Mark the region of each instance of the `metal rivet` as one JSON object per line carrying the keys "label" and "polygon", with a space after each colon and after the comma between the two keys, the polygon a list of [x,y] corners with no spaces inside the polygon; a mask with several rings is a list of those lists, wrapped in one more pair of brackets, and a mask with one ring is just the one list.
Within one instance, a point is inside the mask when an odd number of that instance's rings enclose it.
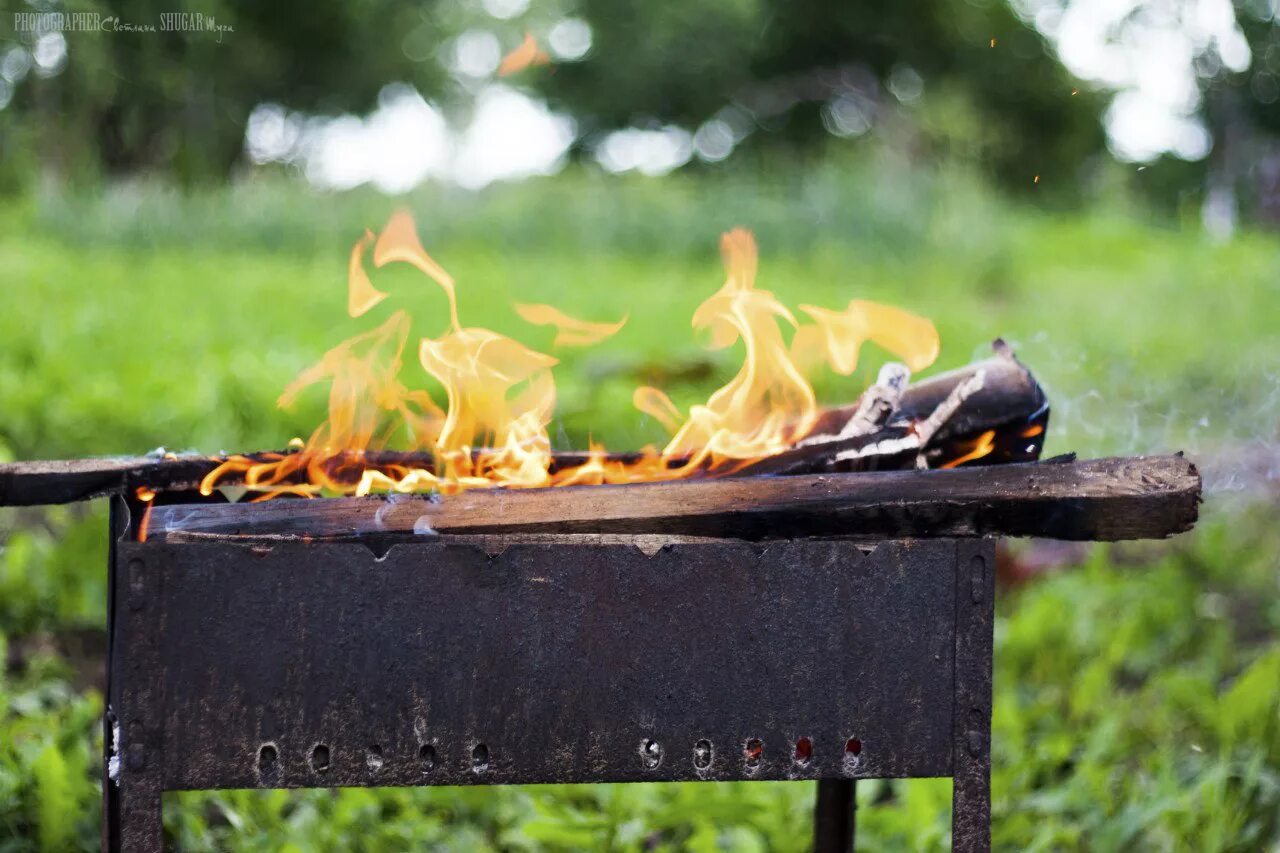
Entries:
{"label": "metal rivet", "polygon": [[144,770],[146,766],[146,752],[143,744],[133,744],[127,749],[126,756],[126,765],[128,769],[135,772]]}

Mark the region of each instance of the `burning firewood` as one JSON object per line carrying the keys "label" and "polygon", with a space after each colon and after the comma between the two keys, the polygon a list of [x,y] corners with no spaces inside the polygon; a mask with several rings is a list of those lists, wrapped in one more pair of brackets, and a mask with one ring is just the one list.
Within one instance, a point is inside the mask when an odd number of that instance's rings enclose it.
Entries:
{"label": "burning firewood", "polygon": [[[375,267],[398,261],[416,266],[449,297],[449,327],[441,337],[418,340],[419,362],[447,390],[447,409],[399,377],[412,319],[401,309],[375,328],[340,343],[286,388],[282,405],[316,382],[329,384],[329,418],[290,452],[0,465],[0,504],[54,503],[111,493],[122,494],[138,509],[135,537],[264,536],[338,537],[423,532],[475,535],[677,535],[758,539],[803,536],[1033,536],[1079,539],[1162,537],[1188,528],[1195,519],[1200,477],[1186,459],[1166,457],[1027,465],[1040,456],[1050,409],[1040,386],[1000,340],[992,358],[918,382],[908,380],[938,356],[938,336],[930,321],[890,306],[855,300],[840,312],[802,304],[812,323],[802,323],[770,292],[756,287],[756,245],[749,232],[736,228],[721,239],[727,279],[694,313],[693,325],[710,333],[713,349],[741,342],[746,354],[737,374],[702,403],[682,411],[657,388],[637,388],[635,404],[671,429],[667,447],[631,453],[551,451],[548,430],[555,399],[551,368],[558,360],[498,333],[461,323],[453,278],[422,248],[407,213],[397,213],[378,236],[366,235],[351,252],[348,304],[355,318],[385,299],[363,269],[367,251]],[[875,342],[899,359],[882,366],[876,382],[850,405],[822,410],[803,370],[820,362],[851,376],[864,342]],[[581,321],[550,305],[525,306],[525,320],[558,327],[560,344],[595,342],[620,330],[623,324]],[[398,429],[416,437],[411,451],[378,450]],[[441,492],[440,503],[396,494],[396,500],[363,497],[375,492]],[[278,496],[334,497],[318,501],[260,501]],[[246,505],[224,503],[246,494]]]}
{"label": "burning firewood", "polygon": [[[418,268],[449,299],[448,326],[442,336],[416,340],[419,366],[445,389],[445,407],[401,377],[414,321],[404,309],[334,347],[287,386],[278,403],[286,407],[311,385],[328,386],[328,417],[289,453],[236,454],[222,458],[70,463],[0,469],[0,498],[9,502],[67,500],[122,488],[146,502],[157,493],[197,489],[204,498],[245,489],[252,500],[379,492],[452,492],[485,487],[523,488],[777,474],[952,466],[972,461],[1021,461],[1038,458],[1047,411],[1042,394],[1030,376],[1000,344],[995,359],[909,387],[909,376],[933,363],[941,346],[932,322],[899,308],[856,299],[839,311],[806,304],[795,314],[772,293],[757,286],[757,245],[749,230],[734,228],[720,240],[727,280],[694,311],[693,326],[708,333],[713,350],[740,344],[745,356],[736,374],[701,403],[681,410],[657,387],[636,388],[634,405],[670,429],[667,445],[624,455],[593,447],[586,453],[553,453],[548,430],[555,407],[554,357],[491,330],[464,325],[459,314],[455,279],[422,247],[409,214],[395,213],[379,235],[367,233],[352,249],[348,270],[348,314],[359,319],[389,297],[368,277],[366,254],[375,267],[402,262]],[[874,342],[901,361],[884,365],[878,382],[849,407],[822,411],[806,373],[823,365],[851,376],[866,342]],[[592,344],[619,331],[625,322],[586,322],[546,304],[516,306],[525,321],[559,328],[554,346]],[[382,450],[398,438],[411,446],[409,453]]]}
{"label": "burning firewood", "polygon": [[[903,372],[894,368],[852,405],[823,411],[808,438],[775,455],[721,474],[738,477],[760,474],[794,474],[915,467],[922,448],[930,467],[941,467],[964,455],[972,444],[991,431],[990,453],[970,461],[981,464],[1033,460],[1039,456],[1049,411],[1045,396],[1027,369],[999,341],[993,358],[904,387],[894,400],[884,381],[899,382]],[[79,460],[18,462],[0,465],[0,505],[28,505],[71,502],[114,493],[134,495],[140,490],[157,493],[193,492],[228,458],[158,452],[150,456]],[[422,452],[370,451],[334,456],[331,473],[358,481],[364,470],[385,468],[434,470],[433,456]],[[924,427],[931,435],[917,446],[911,441],[948,400],[980,374],[983,381],[933,426]],[[553,453],[551,472],[585,465],[590,453],[571,451]],[[265,463],[287,456],[288,451],[244,454],[243,458]],[[627,463],[638,459],[640,454],[606,453],[605,460]],[[218,484],[233,487],[243,483],[243,472],[233,472]]]}
{"label": "burning firewood", "polygon": [[824,411],[811,435],[790,449],[744,467],[739,474],[795,474],[831,471],[878,470],[912,467],[949,467],[972,462],[992,463],[1036,460],[1040,455],[1049,414],[1049,404],[1040,386],[1002,341],[996,340],[994,357],[910,386],[899,394],[893,386],[902,381],[902,372],[892,368],[853,405]]}

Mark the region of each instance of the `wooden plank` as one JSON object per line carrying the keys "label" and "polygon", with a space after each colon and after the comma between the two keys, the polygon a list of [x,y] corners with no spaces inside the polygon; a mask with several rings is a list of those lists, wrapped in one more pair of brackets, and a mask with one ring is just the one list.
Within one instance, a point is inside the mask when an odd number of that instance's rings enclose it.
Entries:
{"label": "wooden plank", "polygon": [[[203,479],[228,457],[196,454],[157,455],[88,458],[68,460],[37,460],[0,464],[0,506],[27,506],[69,503],[117,494],[130,494],[139,487],[160,491],[194,491]],[[399,464],[432,469],[433,457],[428,453],[397,451],[371,451],[363,455],[364,462],[371,466]],[[582,464],[589,456],[584,452],[573,451],[554,454],[556,465],[567,466]],[[285,451],[245,453],[250,458],[261,461],[281,455]],[[243,481],[232,473],[220,481],[219,485],[236,486]],[[624,453],[610,456],[623,461],[636,458],[638,454]]]}
{"label": "wooden plank", "polygon": [[673,482],[518,490],[481,489],[444,497],[407,496],[273,501],[249,504],[156,506],[149,521],[151,537],[184,536],[325,538],[376,534],[645,533],[761,539],[818,536],[968,537],[1029,536],[1075,540],[1112,540],[1162,538],[1190,529],[1197,517],[1202,482],[1196,468],[1181,455],[1005,465],[941,470],[687,480]]}
{"label": "wooden plank", "polygon": [[161,456],[134,456],[67,460],[29,461],[0,464],[0,506],[25,506],[67,503],[125,492],[131,486],[157,483],[168,489],[180,484],[184,488],[194,488],[202,477],[217,464],[217,460],[202,456],[165,457]]}

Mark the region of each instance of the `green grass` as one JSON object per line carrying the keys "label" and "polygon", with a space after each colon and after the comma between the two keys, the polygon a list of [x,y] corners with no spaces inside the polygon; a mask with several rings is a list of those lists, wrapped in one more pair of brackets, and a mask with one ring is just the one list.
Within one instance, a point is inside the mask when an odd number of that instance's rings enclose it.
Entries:
{"label": "green grass", "polygon": [[[1251,232],[1217,245],[1192,228],[1111,210],[1069,215],[1010,206],[964,175],[926,173],[891,162],[826,164],[764,178],[621,180],[576,173],[471,195],[425,190],[410,197],[426,247],[458,278],[462,318],[549,348],[551,332],[522,324],[508,303],[543,300],[594,320],[630,315],[626,329],[600,347],[559,352],[556,444],[581,446],[589,436],[620,449],[663,438],[629,403],[633,385],[656,378],[680,403],[695,401],[732,374],[738,352],[707,354],[687,323],[695,305],[720,284],[717,233],[734,223],[756,228],[762,250],[760,282],[787,301],[839,306],[855,297],[887,300],[935,318],[944,339],[939,369],[967,362],[1004,335],[1047,387],[1054,405],[1049,452],[1109,453],[1187,449],[1203,455],[1210,484],[1228,484],[1213,461],[1249,440],[1275,444],[1280,356],[1280,240]],[[0,322],[0,453],[22,458],[138,452],[158,446],[209,451],[274,447],[311,430],[323,410],[320,394],[283,413],[273,403],[286,381],[331,345],[403,306],[414,309],[416,335],[441,331],[444,298],[419,276],[382,270],[374,278],[392,297],[359,322],[345,317],[345,254],[363,227],[380,227],[394,203],[372,194],[318,195],[279,180],[265,180],[190,198],[147,185],[29,200],[0,213],[0,278],[7,298]],[[1171,544],[1093,549],[1087,565],[1002,596],[997,627],[994,797],[997,844],[1016,849],[1256,849],[1280,843],[1280,641],[1276,596],[1280,542],[1268,507],[1251,507],[1213,492],[1200,530]],[[812,789],[800,784],[185,794],[167,800],[167,829],[183,849],[579,849],[803,849]],[[95,846],[100,699],[65,639],[104,622],[105,512],[99,505],[0,514],[0,642],[13,650],[0,683],[0,851]],[[869,849],[946,845],[950,788],[946,781],[862,784],[859,841]],[[824,400],[849,400],[882,358],[869,347],[858,377],[818,377]]]}
{"label": "green grass", "polygon": [[[943,338],[941,369],[979,356],[997,334],[1010,340],[1051,393],[1056,413],[1050,449],[1090,453],[1186,448],[1248,436],[1275,439],[1280,281],[1280,245],[1272,235],[1250,234],[1216,245],[1199,232],[1119,214],[1055,215],[1001,204],[969,180],[851,164],[783,175],[774,183],[677,179],[608,182],[577,173],[473,196],[424,191],[408,199],[427,247],[458,279],[461,317],[546,349],[552,334],[521,322],[510,301],[547,301],[594,320],[631,316],[623,332],[595,348],[559,352],[560,415],[552,439],[580,445],[589,433],[618,448],[664,437],[630,407],[630,391],[640,378],[673,374],[676,401],[693,402],[734,371],[739,351],[708,354],[688,326],[694,307],[722,282],[716,243],[721,230],[740,223],[756,229],[761,249],[760,283],[788,302],[841,306],[854,297],[888,300],[936,319]],[[273,402],[288,379],[342,338],[374,325],[397,307],[414,309],[417,334],[436,335],[445,327],[443,295],[411,269],[376,271],[392,297],[358,322],[344,311],[346,253],[364,227],[379,228],[395,203],[380,197],[312,194],[287,184],[270,182],[190,199],[149,187],[120,189],[87,199],[51,198],[15,214],[0,243],[0,268],[9,298],[0,320],[0,398],[6,403],[0,436],[20,456],[131,452],[156,446],[211,450],[274,446],[316,424],[324,399],[314,394],[291,413],[277,412]],[[845,401],[859,390],[882,356],[869,347],[858,377],[816,376],[823,398]]]}

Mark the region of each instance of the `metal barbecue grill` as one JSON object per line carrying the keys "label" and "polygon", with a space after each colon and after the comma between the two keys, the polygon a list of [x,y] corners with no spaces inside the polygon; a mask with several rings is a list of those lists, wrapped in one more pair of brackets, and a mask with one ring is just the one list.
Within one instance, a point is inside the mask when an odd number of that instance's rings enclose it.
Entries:
{"label": "metal barbecue grill", "polygon": [[[953,777],[953,848],[984,851],[990,844],[990,747],[994,539],[1005,535],[1104,540],[1166,537],[1192,527],[1200,498],[1200,475],[1182,456],[1036,462],[1049,412],[1041,390],[1004,347],[995,358],[909,387],[866,433],[843,428],[875,407],[830,410],[818,436],[722,478],[545,489],[480,489],[449,497],[357,497],[234,503],[200,488],[227,460],[197,456],[0,464],[0,505],[55,503],[106,495],[112,497],[103,845],[106,850],[162,850],[162,792],[188,789],[816,779],[815,846],[820,851],[847,850],[854,840],[854,783],[861,778]],[[336,461],[344,471],[379,465],[430,466],[431,459],[373,453]],[[980,466],[920,471],[967,458]]]}
{"label": "metal barbecue grill", "polygon": [[818,850],[848,850],[853,836],[853,784],[857,778],[954,777],[954,848],[977,851],[989,847],[993,544],[988,540],[808,540],[767,542],[620,537],[611,542],[505,540],[398,542],[379,554],[359,543],[134,542],[129,509],[117,499],[112,521],[108,754],[104,847],[113,850],[161,850],[161,792],[186,789],[742,780],[819,780],[814,839]]}

